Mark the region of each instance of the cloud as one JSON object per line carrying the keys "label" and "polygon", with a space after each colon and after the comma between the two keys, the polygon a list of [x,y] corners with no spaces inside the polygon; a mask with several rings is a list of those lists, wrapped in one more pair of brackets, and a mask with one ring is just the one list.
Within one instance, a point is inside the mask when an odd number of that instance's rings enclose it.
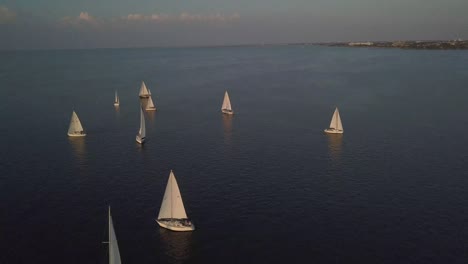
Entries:
{"label": "cloud", "polygon": [[128,21],[147,21],[158,22],[169,21],[176,22],[180,21],[185,22],[195,22],[224,21],[228,21],[240,19],[240,15],[238,13],[234,13],[230,15],[226,15],[218,13],[205,15],[201,14],[191,14],[187,12],[184,12],[179,15],[163,14],[152,14],[148,15],[140,14],[129,14],[121,19]]}
{"label": "cloud", "polygon": [[62,26],[81,26],[92,25],[96,25],[100,23],[96,18],[92,16],[87,12],[80,12],[80,14],[76,17],[64,17],[60,19],[59,24]]}
{"label": "cloud", "polygon": [[10,10],[6,7],[4,6],[0,6],[0,24],[5,24],[14,22],[16,19],[16,13]]}
{"label": "cloud", "polygon": [[79,20],[82,20],[90,22],[96,20],[93,17],[88,14],[88,12],[81,12],[79,16],[78,17]]}

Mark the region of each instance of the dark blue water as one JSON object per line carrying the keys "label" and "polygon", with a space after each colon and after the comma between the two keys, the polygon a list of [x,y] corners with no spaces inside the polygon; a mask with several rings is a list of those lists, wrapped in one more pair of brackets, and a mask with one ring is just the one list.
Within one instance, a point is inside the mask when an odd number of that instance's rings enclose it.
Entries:
{"label": "dark blue water", "polygon": [[[103,243],[107,234],[107,205],[111,206],[123,263],[466,263],[468,238],[468,117],[468,53],[464,51],[423,51],[310,47],[233,47],[229,48],[80,50],[70,51],[6,51],[0,53],[0,263],[107,263],[107,247]],[[174,170],[189,214],[198,229],[191,233],[176,233],[161,229],[155,223],[170,169]],[[158,112],[146,114],[148,142],[143,147],[134,142],[139,123],[139,85],[143,79],[151,90]],[[69,139],[66,134],[72,109],[77,112],[88,134],[85,139]],[[345,133],[342,137],[323,135],[336,105],[340,108]],[[219,112],[225,89],[229,91],[235,115],[227,118]],[[113,107],[114,90],[119,92],[121,105],[118,111]]]}

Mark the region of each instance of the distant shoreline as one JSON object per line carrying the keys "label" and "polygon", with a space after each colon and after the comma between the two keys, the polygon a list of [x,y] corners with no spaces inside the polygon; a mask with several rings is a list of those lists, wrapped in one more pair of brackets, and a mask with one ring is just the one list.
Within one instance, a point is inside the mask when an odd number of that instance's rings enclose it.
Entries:
{"label": "distant shoreline", "polygon": [[468,40],[444,40],[422,41],[383,41],[369,42],[371,41],[363,42],[338,42],[320,43],[315,44],[317,45],[339,47],[360,47],[383,48],[388,48],[411,49],[416,49],[439,50],[463,50],[468,49]]}
{"label": "distant shoreline", "polygon": [[446,50],[463,50],[468,49],[468,40],[442,40],[406,41],[377,41],[355,42],[302,42],[280,43],[255,43],[215,45],[196,45],[154,46],[117,47],[87,47],[79,48],[75,47],[65,48],[34,48],[4,49],[0,48],[0,52],[19,51],[56,51],[79,50],[102,50],[113,49],[111,50],[120,49],[155,49],[162,48],[160,49],[195,48],[217,48],[240,47],[264,47],[287,46],[318,46],[341,47],[389,48],[410,49]]}

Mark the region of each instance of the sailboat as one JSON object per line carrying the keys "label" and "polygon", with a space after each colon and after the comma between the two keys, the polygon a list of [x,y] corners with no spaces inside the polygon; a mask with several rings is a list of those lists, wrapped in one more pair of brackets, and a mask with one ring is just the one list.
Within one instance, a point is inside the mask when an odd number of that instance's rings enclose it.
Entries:
{"label": "sailboat", "polygon": [[161,227],[166,228],[173,231],[193,231],[195,228],[193,223],[188,219],[184,206],[179,188],[173,172],[172,170],[171,170],[166,188],[161,206],[158,217],[156,221]]}
{"label": "sailboat", "polygon": [[234,114],[233,110],[232,112],[231,104],[228,93],[226,90],[225,94],[221,110],[222,110],[222,113],[229,114]]}
{"label": "sailboat", "polygon": [[109,245],[109,264],[121,264],[121,260],[118,245],[116,236],[115,231],[113,225],[110,209],[110,205],[108,211],[108,218],[109,224],[108,222],[109,228],[108,232],[109,234],[108,241],[102,243],[108,243]]}
{"label": "sailboat", "polygon": [[85,133],[80,121],[75,111],[74,112],[73,110],[68,132],[68,136],[73,137],[82,137],[86,136],[86,133]]}
{"label": "sailboat", "polygon": [[115,95],[114,106],[119,106],[120,102],[117,92],[118,91],[115,91]]}
{"label": "sailboat", "polygon": [[341,134],[344,132],[340,116],[337,106],[332,117],[329,128],[325,129],[324,131],[325,133],[336,134]]}
{"label": "sailboat", "polygon": [[150,90],[148,89],[149,94],[148,99],[148,100],[146,108],[147,111],[156,111],[156,108],[153,102]]}
{"label": "sailboat", "polygon": [[146,136],[145,121],[144,116],[142,108],[140,108],[140,128],[138,133],[136,137],[136,141],[141,144],[145,143],[145,134]]}
{"label": "sailboat", "polygon": [[150,96],[151,95],[144,82],[143,80],[140,88],[139,97],[142,98],[146,98]]}

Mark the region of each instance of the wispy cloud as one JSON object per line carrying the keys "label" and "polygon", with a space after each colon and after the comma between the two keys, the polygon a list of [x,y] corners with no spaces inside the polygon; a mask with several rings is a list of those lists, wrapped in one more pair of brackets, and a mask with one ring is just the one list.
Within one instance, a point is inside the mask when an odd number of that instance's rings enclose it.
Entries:
{"label": "wispy cloud", "polygon": [[122,20],[129,21],[142,21],[163,22],[167,21],[170,22],[192,22],[229,21],[240,19],[240,15],[238,13],[234,13],[230,15],[225,15],[220,13],[210,14],[193,14],[186,12],[184,12],[179,15],[167,14],[152,14],[148,15],[142,14],[128,14],[127,16],[121,17]]}
{"label": "wispy cloud", "polygon": [[11,23],[15,21],[17,16],[16,13],[10,10],[6,7],[4,6],[0,6],[0,24],[4,24]]}
{"label": "wispy cloud", "polygon": [[121,19],[128,21],[151,21],[155,22],[168,21],[178,22],[176,21],[191,22],[200,22],[207,21],[205,22],[214,21],[227,21],[236,20],[240,18],[240,16],[237,12],[230,15],[220,14],[222,13],[208,14],[193,14],[186,12],[184,12],[178,15],[170,14],[152,14],[148,15],[140,14],[129,14]]}

